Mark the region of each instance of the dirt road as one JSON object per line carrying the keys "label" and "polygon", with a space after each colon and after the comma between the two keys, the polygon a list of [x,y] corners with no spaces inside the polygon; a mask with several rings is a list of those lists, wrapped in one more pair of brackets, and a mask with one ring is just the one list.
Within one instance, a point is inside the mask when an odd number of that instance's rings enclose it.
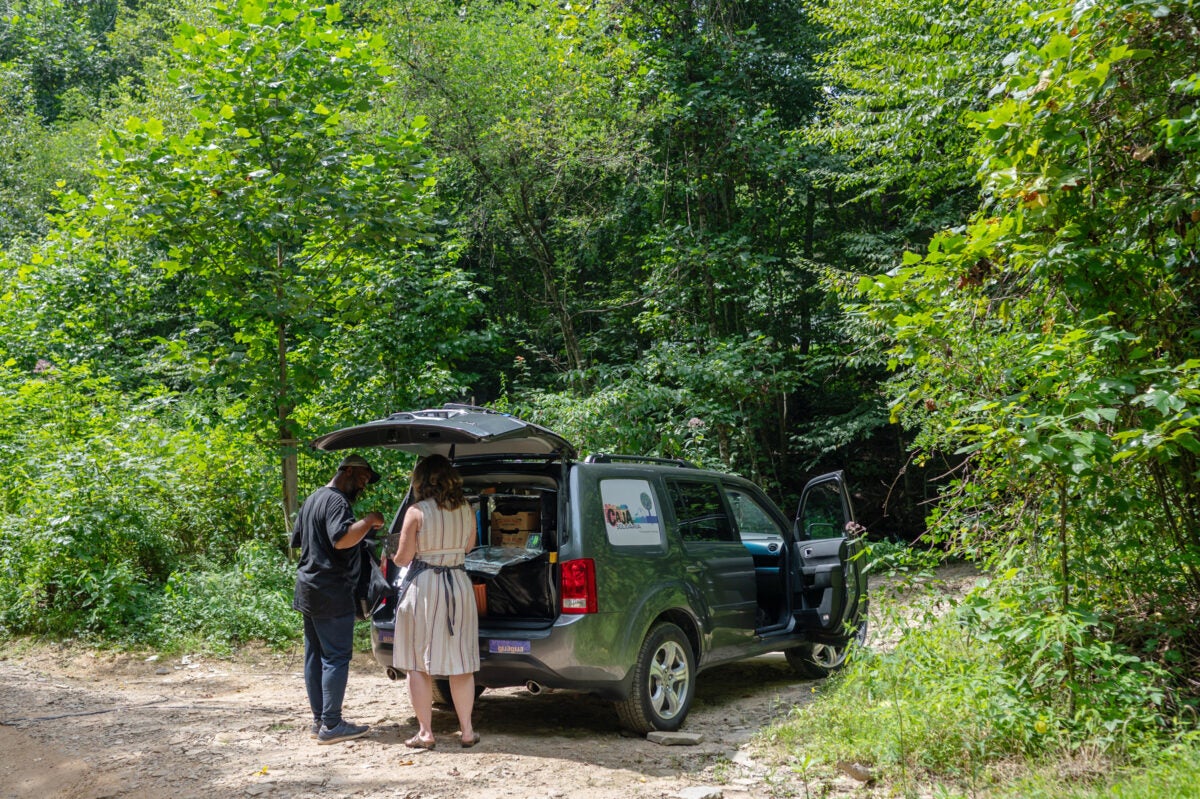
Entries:
{"label": "dirt road", "polygon": [[[344,713],[353,721],[372,724],[370,735],[352,742],[320,747],[308,735],[309,718],[299,655],[244,651],[229,659],[182,657],[158,659],[64,647],[0,649],[0,799],[101,799],[121,797],[148,799],[359,797],[370,799],[743,799],[771,797],[871,795],[861,784],[845,776],[807,785],[779,754],[755,751],[753,736],[795,707],[811,701],[821,683],[798,680],[778,653],[701,673],[694,705],[682,731],[702,736],[699,745],[665,746],[621,733],[611,704],[583,694],[551,691],[535,696],[517,688],[485,692],[476,705],[475,724],[483,739],[478,747],[462,750],[452,736],[457,727],[452,711],[435,711],[434,727],[441,740],[435,751],[411,751],[401,744],[416,728],[403,681],[390,682],[367,653],[355,656]],[[882,585],[872,580],[872,647],[887,647],[898,629],[879,617],[879,608],[890,606],[902,617],[917,609],[904,598],[883,596]],[[922,603],[940,605],[942,593],[961,594],[976,578],[972,569],[943,570]]]}
{"label": "dirt road", "polygon": [[690,746],[664,746],[621,734],[611,704],[582,694],[550,691],[534,697],[522,688],[488,691],[477,701],[476,726],[484,738],[477,748],[462,750],[451,735],[457,727],[452,711],[435,711],[434,727],[441,740],[435,751],[414,752],[401,744],[416,728],[403,682],[390,682],[364,653],[353,661],[345,712],[348,718],[374,727],[366,738],[338,745],[318,746],[308,735],[309,721],[299,655],[240,654],[230,659],[175,658],[167,660],[56,647],[0,654],[0,797],[59,797],[63,799],[342,796],[411,799],[666,797],[747,797],[804,795],[786,767],[768,767],[754,762],[747,742],[765,725],[812,697],[817,684],[796,680],[780,655],[768,656],[703,673],[685,732],[702,734],[702,743]]}

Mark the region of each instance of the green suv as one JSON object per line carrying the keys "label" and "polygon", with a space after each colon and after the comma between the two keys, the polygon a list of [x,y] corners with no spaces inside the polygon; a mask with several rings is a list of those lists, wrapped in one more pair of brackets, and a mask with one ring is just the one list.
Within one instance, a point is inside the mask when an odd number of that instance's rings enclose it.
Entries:
{"label": "green suv", "polygon": [[[789,518],[753,483],[732,475],[696,468],[682,461],[598,454],[580,459],[568,441],[546,429],[505,414],[471,406],[449,405],[442,408],[403,413],[320,436],[312,445],[321,450],[393,448],[424,456],[439,453],[454,461],[476,514],[479,545],[466,559],[479,607],[481,667],[475,678],[481,688],[525,685],[535,693],[545,688],[586,690],[614,701],[622,726],[639,733],[678,730],[688,714],[699,673],[712,666],[779,650],[803,678],[821,678],[842,665],[849,642],[866,636],[867,584],[849,498],[840,472],[816,477],[805,486],[797,513]],[[372,650],[393,679],[402,676],[392,668],[393,608],[384,603],[372,617]],[[386,552],[394,551],[407,498],[388,527]],[[394,583],[397,577],[384,557],[385,576]]]}

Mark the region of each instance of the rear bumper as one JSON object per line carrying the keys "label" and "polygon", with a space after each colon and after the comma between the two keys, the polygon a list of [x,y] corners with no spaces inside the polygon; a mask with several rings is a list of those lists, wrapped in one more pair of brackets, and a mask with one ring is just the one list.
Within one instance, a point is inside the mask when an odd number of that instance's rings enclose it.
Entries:
{"label": "rear bumper", "polygon": [[[625,699],[629,693],[632,670],[620,664],[597,662],[592,646],[586,658],[579,651],[579,642],[589,640],[589,629],[598,621],[594,616],[560,616],[553,624],[535,629],[511,627],[488,627],[482,621],[479,635],[480,669],[475,676],[476,684],[489,688],[516,686],[534,682],[544,687],[592,692],[609,699]],[[392,623],[376,621],[372,623],[372,650],[377,661],[385,668],[392,668]]]}

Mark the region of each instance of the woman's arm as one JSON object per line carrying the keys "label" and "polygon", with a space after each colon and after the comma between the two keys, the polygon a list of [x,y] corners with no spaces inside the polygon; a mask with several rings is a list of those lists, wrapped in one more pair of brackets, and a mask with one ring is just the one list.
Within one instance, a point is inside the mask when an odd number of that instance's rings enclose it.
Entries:
{"label": "woman's arm", "polygon": [[403,521],[397,550],[392,559],[397,566],[407,566],[414,558],[417,553],[418,539],[418,534],[423,523],[423,512],[414,505],[407,510]]}
{"label": "woman's arm", "polygon": [[[469,553],[479,545],[479,535],[476,516],[474,510],[470,510],[469,519],[467,523],[467,529],[471,531],[471,535],[467,540],[465,546],[465,551]],[[470,509],[469,503],[465,506]]]}

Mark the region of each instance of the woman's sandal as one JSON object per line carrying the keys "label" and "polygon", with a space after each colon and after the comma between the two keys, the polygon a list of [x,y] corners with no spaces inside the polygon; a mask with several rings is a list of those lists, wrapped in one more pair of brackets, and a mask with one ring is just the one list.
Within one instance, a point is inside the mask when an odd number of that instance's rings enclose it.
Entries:
{"label": "woman's sandal", "polygon": [[431,750],[435,748],[436,740],[434,739],[425,740],[416,735],[405,741],[404,745],[410,748]]}
{"label": "woman's sandal", "polygon": [[476,732],[473,737],[469,739],[460,734],[460,746],[463,748],[469,748],[473,747],[480,742],[481,736]]}

